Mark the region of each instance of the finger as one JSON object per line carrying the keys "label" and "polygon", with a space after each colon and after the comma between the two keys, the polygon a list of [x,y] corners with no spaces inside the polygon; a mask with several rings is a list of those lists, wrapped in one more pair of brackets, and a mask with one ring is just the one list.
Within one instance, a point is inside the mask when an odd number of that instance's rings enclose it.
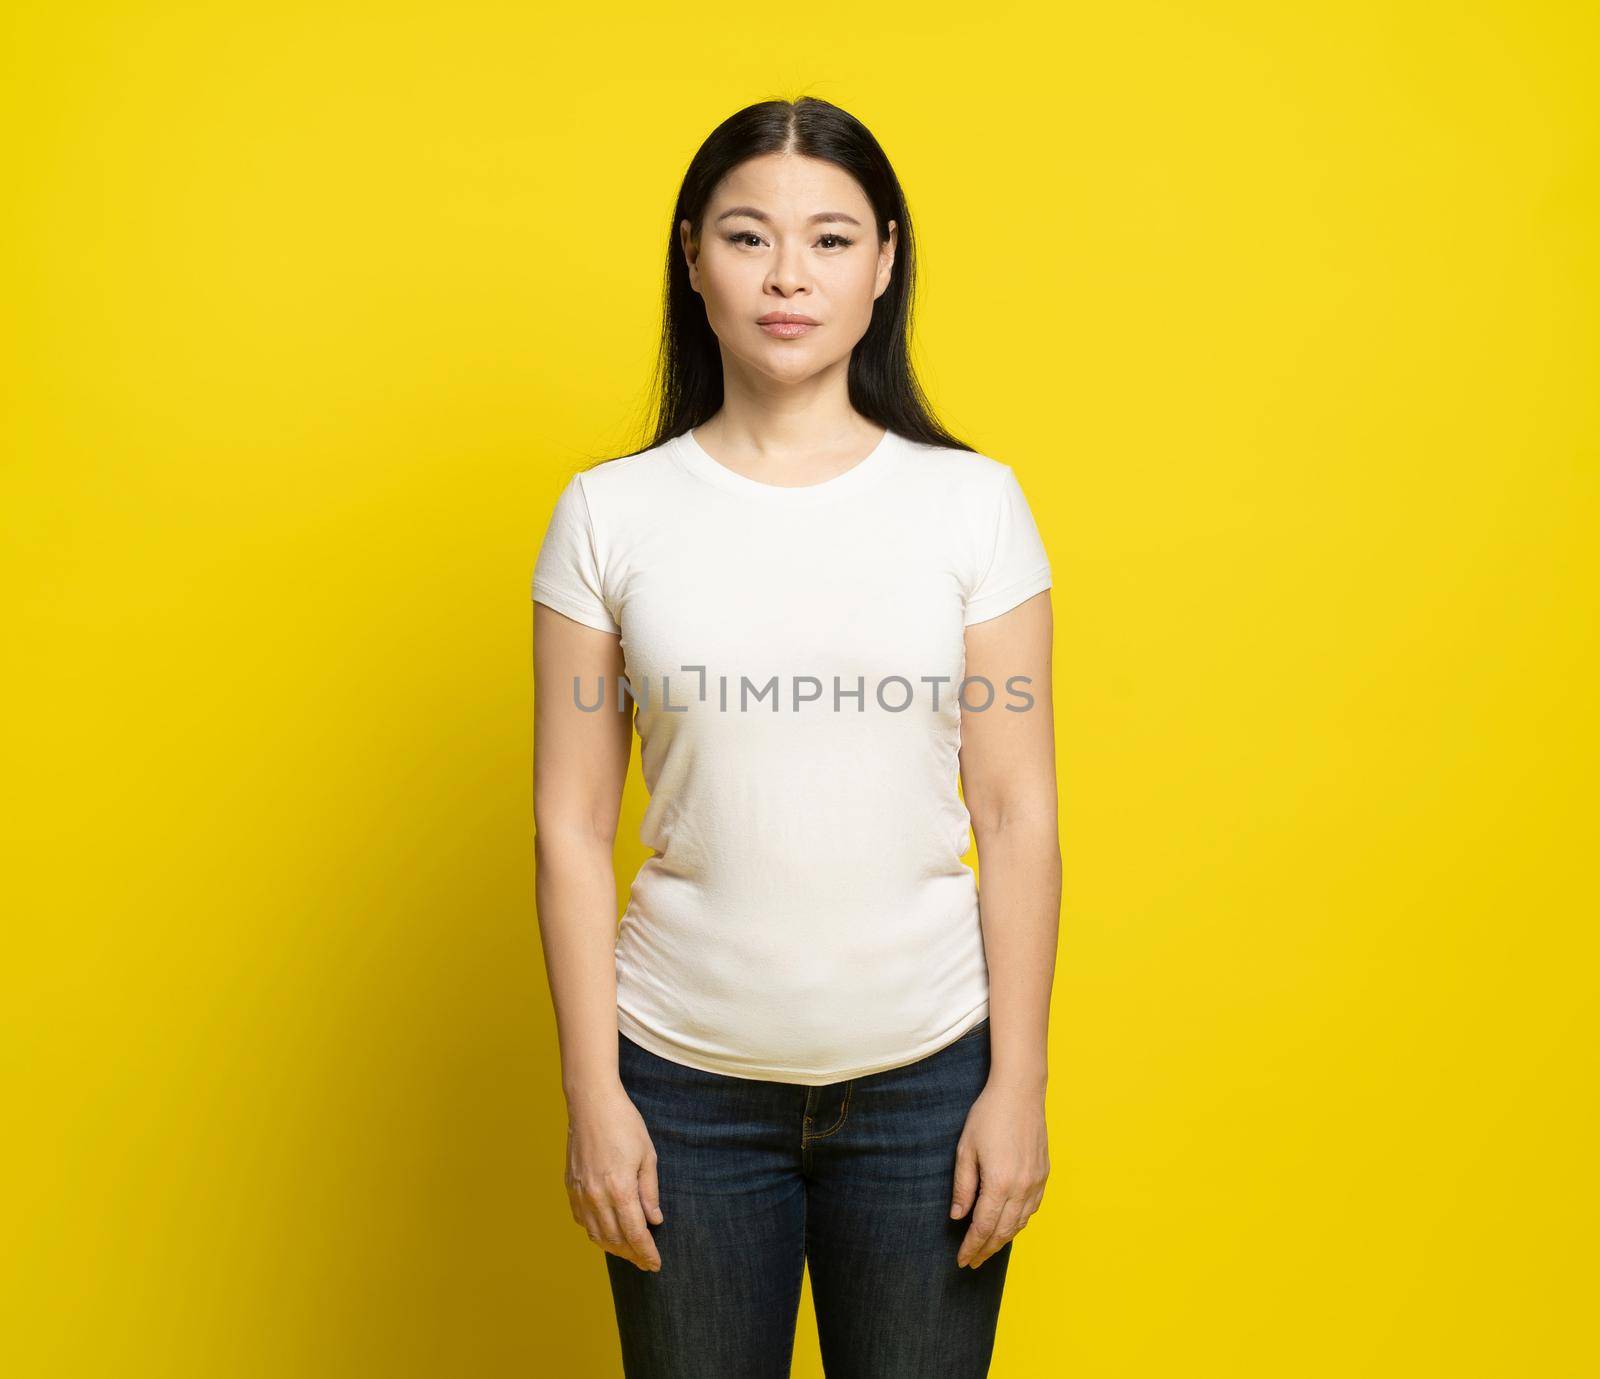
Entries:
{"label": "finger", "polygon": [[958,1252],[957,1261],[958,1267],[964,1267],[989,1239],[997,1225],[1005,1199],[994,1189],[985,1184],[980,1191],[969,1229]]}
{"label": "finger", "polygon": [[958,1219],[970,1209],[977,1189],[978,1176],[976,1156],[964,1140],[957,1148],[950,1215],[952,1219]]}
{"label": "finger", "polygon": [[605,1251],[627,1257],[628,1248],[609,1199],[596,1199],[592,1200],[591,1207],[594,1228],[591,1239]]}
{"label": "finger", "polygon": [[1039,1186],[1025,1201],[1022,1219],[1018,1226],[1019,1231],[1024,1228],[1033,1215],[1037,1213],[1041,1206],[1044,1193],[1044,1186]]}
{"label": "finger", "polygon": [[[652,1269],[659,1261],[643,1217],[642,1208],[638,1195],[638,1182],[636,1173],[626,1175],[620,1171],[605,1178],[600,1187],[602,1198],[601,1213],[608,1226],[606,1244],[611,1251],[643,1268]],[[648,1245],[648,1251],[641,1249],[638,1237],[642,1232]]]}
{"label": "finger", "polygon": [[1007,1200],[996,1226],[989,1239],[971,1262],[971,1267],[977,1268],[1013,1238],[1016,1233],[1022,1214],[1022,1198],[1014,1197]]}
{"label": "finger", "polygon": [[613,1211],[631,1258],[644,1269],[654,1272],[660,1269],[660,1258],[652,1236],[647,1225],[636,1178],[630,1189],[624,1190],[618,1199],[613,1202]]}
{"label": "finger", "polygon": [[591,1200],[583,1199],[578,1221],[591,1243],[604,1248],[603,1226]]}
{"label": "finger", "polygon": [[664,1221],[664,1214],[661,1209],[657,1165],[657,1160],[653,1154],[645,1162],[640,1171],[639,1180],[639,1188],[642,1204],[647,1215],[653,1223],[659,1225]]}

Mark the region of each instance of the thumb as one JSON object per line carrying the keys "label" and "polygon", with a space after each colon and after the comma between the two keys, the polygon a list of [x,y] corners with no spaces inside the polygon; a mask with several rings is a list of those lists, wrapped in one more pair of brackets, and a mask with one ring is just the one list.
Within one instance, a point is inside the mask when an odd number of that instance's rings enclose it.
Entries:
{"label": "thumb", "polygon": [[640,1196],[647,1218],[653,1224],[661,1224],[665,1217],[659,1205],[659,1189],[655,1160],[649,1160],[642,1167],[639,1174]]}
{"label": "thumb", "polygon": [[957,1148],[952,1201],[950,1213],[951,1218],[960,1218],[970,1209],[976,1192],[978,1176],[976,1156],[964,1141]]}

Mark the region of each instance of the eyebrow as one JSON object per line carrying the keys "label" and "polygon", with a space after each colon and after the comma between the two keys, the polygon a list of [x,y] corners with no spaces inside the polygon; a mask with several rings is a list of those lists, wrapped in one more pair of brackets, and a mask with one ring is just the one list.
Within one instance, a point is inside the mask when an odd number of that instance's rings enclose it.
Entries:
{"label": "eyebrow", "polygon": [[[749,206],[736,206],[726,210],[716,217],[714,223],[719,223],[723,220],[731,217],[744,216],[766,223],[771,223],[772,217],[760,209]],[[807,223],[842,222],[860,227],[860,222],[856,218],[845,213],[836,211],[818,212],[809,217]]]}

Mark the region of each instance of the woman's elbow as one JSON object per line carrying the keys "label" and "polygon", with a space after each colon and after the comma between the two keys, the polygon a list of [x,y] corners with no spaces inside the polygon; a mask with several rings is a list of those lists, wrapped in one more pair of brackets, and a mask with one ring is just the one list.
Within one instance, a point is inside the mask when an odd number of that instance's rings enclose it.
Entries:
{"label": "woman's elbow", "polygon": [[968,809],[975,838],[981,843],[984,838],[1010,837],[1049,841],[1052,846],[1059,846],[1059,817],[1056,799],[1053,792],[1007,792],[991,798],[982,798],[968,803]]}
{"label": "woman's elbow", "polygon": [[600,810],[590,814],[573,815],[565,811],[553,818],[536,816],[534,834],[535,859],[540,863],[572,856],[583,856],[600,851],[609,854],[614,846],[617,831],[615,819],[608,819]]}

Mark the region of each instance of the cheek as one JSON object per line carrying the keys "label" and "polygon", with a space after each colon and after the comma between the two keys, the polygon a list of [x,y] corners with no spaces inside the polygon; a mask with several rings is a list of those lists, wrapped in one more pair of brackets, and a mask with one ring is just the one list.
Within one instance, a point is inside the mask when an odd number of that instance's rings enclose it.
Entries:
{"label": "cheek", "polygon": [[846,264],[841,262],[836,280],[836,290],[841,300],[854,304],[865,303],[870,310],[876,279],[876,259],[870,256],[864,255]]}
{"label": "cheek", "polygon": [[715,252],[702,258],[700,265],[701,288],[708,301],[717,300],[723,301],[749,292],[753,286],[758,289],[762,279],[760,266],[750,259],[742,259]]}
{"label": "cheek", "polygon": [[870,321],[874,304],[875,274],[871,263],[864,267],[858,264],[853,264],[846,268],[841,264],[841,271],[830,284],[828,290],[829,299],[834,305],[836,318],[849,319],[863,329]]}

